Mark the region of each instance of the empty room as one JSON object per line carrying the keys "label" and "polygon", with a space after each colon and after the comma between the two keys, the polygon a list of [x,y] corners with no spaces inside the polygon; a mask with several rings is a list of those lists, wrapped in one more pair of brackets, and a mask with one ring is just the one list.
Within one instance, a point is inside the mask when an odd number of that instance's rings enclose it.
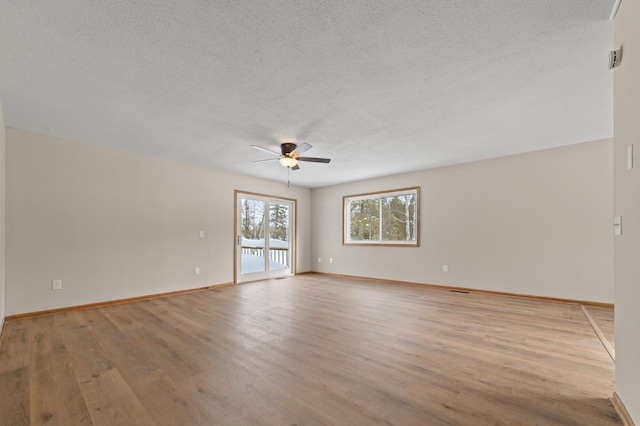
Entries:
{"label": "empty room", "polygon": [[640,425],[640,156],[640,5],[630,0],[501,1],[223,1],[93,2],[0,1],[0,425],[52,425]]}

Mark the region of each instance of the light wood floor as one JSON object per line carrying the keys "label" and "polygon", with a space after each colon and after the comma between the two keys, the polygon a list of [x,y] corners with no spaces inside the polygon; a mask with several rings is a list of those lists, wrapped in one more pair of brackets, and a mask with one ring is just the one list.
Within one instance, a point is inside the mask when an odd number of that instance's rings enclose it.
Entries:
{"label": "light wood floor", "polygon": [[[305,275],[287,279],[257,282],[172,297],[10,321],[6,323],[0,348],[0,424],[95,425],[471,425],[617,425],[622,424],[609,400],[614,390],[614,365],[579,306],[481,294],[465,294],[427,288],[314,275]],[[596,321],[613,321],[612,309],[598,308]]]}

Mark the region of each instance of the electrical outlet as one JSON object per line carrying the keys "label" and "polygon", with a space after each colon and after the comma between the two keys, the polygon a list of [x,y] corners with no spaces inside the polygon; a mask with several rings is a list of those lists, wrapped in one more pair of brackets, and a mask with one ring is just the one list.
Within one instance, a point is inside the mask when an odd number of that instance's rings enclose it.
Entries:
{"label": "electrical outlet", "polygon": [[204,231],[200,231],[199,234],[199,238],[203,239],[205,237],[205,233]]}
{"label": "electrical outlet", "polygon": [[194,275],[199,275],[200,273],[200,269],[199,267],[195,267],[194,270]]}
{"label": "electrical outlet", "polygon": [[62,280],[53,280],[52,283],[52,290],[60,290],[62,287]]}
{"label": "electrical outlet", "polygon": [[443,265],[442,267],[442,271],[444,272],[448,272],[448,265]]}

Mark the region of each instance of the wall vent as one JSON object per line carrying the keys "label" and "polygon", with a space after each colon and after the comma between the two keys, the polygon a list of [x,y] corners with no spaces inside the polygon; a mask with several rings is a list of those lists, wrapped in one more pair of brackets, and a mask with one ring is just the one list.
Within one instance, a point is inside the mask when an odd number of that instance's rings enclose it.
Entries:
{"label": "wall vent", "polygon": [[609,68],[610,70],[620,65],[622,58],[622,47],[617,50],[614,50],[610,52],[609,57]]}

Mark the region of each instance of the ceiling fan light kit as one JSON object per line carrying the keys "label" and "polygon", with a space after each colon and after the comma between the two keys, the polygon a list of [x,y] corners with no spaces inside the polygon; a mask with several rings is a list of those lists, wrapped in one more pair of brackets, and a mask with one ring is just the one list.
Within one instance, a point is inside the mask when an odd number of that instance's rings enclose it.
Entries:
{"label": "ceiling fan light kit", "polygon": [[291,168],[296,166],[298,162],[296,158],[290,157],[285,156],[285,157],[280,158],[279,161],[281,165],[287,168]]}

